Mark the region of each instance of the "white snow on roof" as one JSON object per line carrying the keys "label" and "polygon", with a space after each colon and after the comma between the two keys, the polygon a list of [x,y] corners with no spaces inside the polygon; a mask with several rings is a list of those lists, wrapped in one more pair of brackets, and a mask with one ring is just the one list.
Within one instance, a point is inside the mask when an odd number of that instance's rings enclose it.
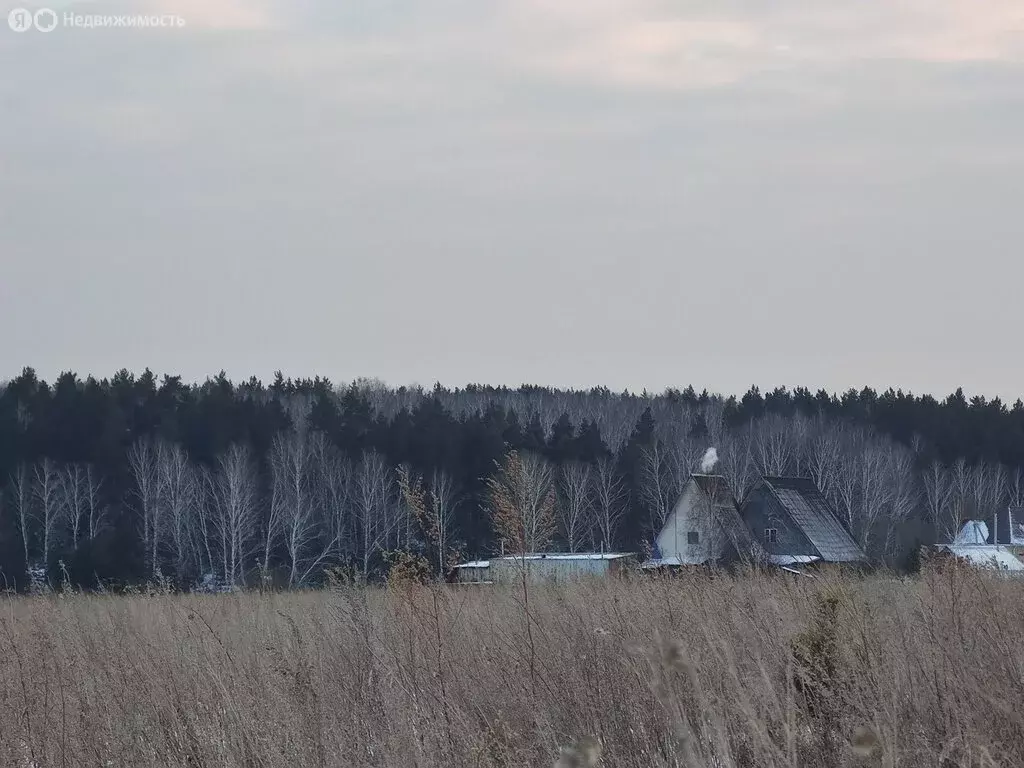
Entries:
{"label": "white snow on roof", "polygon": [[1024,564],[1003,546],[993,545],[948,545],[943,547],[957,557],[962,558],[979,567],[1008,571],[1024,571]]}
{"label": "white snow on roof", "polygon": [[487,568],[490,564],[490,560],[478,560],[459,564],[454,567],[456,568]]}
{"label": "white snow on roof", "polygon": [[986,523],[978,520],[972,520],[965,523],[962,529],[953,541],[953,545],[984,545],[988,542],[989,531]]}
{"label": "white snow on roof", "polygon": [[785,566],[800,564],[809,564],[820,560],[818,556],[802,555],[769,555],[770,562],[776,565]]}

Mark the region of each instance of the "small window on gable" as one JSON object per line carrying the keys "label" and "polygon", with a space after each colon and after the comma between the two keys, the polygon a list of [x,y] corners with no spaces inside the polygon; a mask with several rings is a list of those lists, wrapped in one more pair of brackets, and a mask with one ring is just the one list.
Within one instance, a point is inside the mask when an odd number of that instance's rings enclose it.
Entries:
{"label": "small window on gable", "polygon": [[699,532],[695,531],[689,531],[687,534],[687,541],[688,545],[695,545],[699,544]]}
{"label": "small window on gable", "polygon": [[765,528],[765,539],[766,543],[776,543],[778,540],[778,528]]}

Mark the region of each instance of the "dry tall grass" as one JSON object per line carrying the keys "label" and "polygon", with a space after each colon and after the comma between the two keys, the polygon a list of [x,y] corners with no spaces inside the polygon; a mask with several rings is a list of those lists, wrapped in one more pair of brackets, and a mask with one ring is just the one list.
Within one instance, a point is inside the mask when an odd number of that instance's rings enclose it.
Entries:
{"label": "dry tall grass", "polygon": [[515,589],[420,587],[260,595],[13,598],[0,605],[0,764],[9,766],[536,766],[597,764],[607,766],[992,766],[1024,763],[1024,585],[949,568],[916,578],[811,579],[700,577],[535,587],[529,599],[537,671],[533,678],[520,598]]}

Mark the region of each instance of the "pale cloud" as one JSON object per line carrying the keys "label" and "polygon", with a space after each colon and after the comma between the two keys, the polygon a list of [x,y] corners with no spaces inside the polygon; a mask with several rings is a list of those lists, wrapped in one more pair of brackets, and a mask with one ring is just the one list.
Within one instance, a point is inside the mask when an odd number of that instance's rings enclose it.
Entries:
{"label": "pale cloud", "polygon": [[[148,11],[178,13],[192,29],[268,31],[281,33],[242,42],[226,51],[229,67],[281,81],[317,76],[336,77],[340,97],[348,93],[371,100],[432,99],[434,91],[418,91],[423,72],[464,68],[506,76],[619,88],[678,90],[724,86],[769,73],[801,68],[830,69],[863,61],[888,60],[931,63],[1024,62],[1024,4],[1018,0],[918,0],[851,2],[847,0],[782,0],[770,3],[751,0],[692,0],[682,3],[659,0],[496,0],[486,3],[467,3],[462,0],[411,0],[386,11],[344,5],[345,13],[313,0],[145,0]],[[384,73],[407,76],[401,90],[380,76]]]}
{"label": "pale cloud", "polygon": [[760,74],[801,67],[828,68],[874,59],[932,63],[1017,62],[1024,60],[1024,4],[1018,0],[919,0],[852,2],[841,0],[758,2],[751,0],[693,0],[683,3],[660,0],[500,0],[479,4],[412,0],[372,25],[355,24],[350,16],[330,14],[322,4],[267,0],[263,6],[237,0],[176,0],[181,16],[206,20],[209,26],[229,28],[246,24],[303,30],[304,36],[267,42],[264,55],[248,63],[268,74],[282,77],[335,71],[343,77],[366,65],[423,67],[468,66],[506,74],[596,85],[674,90],[728,85]]}
{"label": "pale cloud", "polygon": [[554,75],[613,85],[672,89],[727,84],[762,72],[797,66],[833,66],[861,60],[891,59],[927,62],[1012,62],[1024,60],[1024,4],[1016,0],[907,0],[903,2],[850,2],[837,0],[764,2],[713,2],[668,3],[657,0],[605,0],[599,3],[569,0],[559,3],[518,3],[503,9],[516,23],[501,25],[531,40],[519,62]]}

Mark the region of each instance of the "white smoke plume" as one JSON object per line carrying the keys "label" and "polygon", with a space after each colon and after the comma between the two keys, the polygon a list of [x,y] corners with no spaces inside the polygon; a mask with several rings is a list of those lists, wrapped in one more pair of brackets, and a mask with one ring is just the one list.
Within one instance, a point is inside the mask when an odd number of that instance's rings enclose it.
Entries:
{"label": "white smoke plume", "polygon": [[718,454],[715,447],[710,447],[704,454],[701,460],[700,468],[702,473],[706,474],[711,472],[718,462]]}

